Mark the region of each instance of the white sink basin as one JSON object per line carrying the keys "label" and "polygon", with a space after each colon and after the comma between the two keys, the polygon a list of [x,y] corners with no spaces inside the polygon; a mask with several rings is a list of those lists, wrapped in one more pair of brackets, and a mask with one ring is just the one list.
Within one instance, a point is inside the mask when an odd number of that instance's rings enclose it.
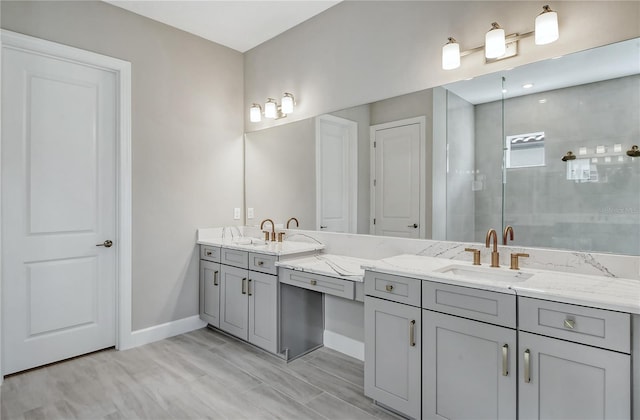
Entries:
{"label": "white sink basin", "polygon": [[520,271],[501,268],[485,268],[474,266],[452,265],[435,271],[444,274],[452,275],[457,278],[471,281],[476,280],[496,281],[507,282],[517,282],[524,281],[533,276],[533,274]]}

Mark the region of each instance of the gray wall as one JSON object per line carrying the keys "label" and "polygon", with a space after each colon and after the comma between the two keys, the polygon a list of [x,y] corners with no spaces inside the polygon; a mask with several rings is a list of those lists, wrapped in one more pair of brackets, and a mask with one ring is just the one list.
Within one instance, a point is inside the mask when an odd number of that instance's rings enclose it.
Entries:
{"label": "gray wall", "polygon": [[[639,36],[640,1],[555,1],[551,6],[559,12],[560,40],[542,47],[534,44],[533,37],[520,41],[520,53],[517,57],[486,65],[482,52],[462,57],[462,65],[458,70],[446,71],[441,69],[441,49],[449,35],[457,38],[463,50],[481,46],[492,21],[497,21],[510,33],[531,31],[544,2],[531,1],[346,1],[245,53],[245,114],[247,131],[284,123],[408,93],[471,77]],[[298,105],[290,120],[264,121],[258,124],[248,122],[248,108],[251,103],[279,95],[285,91],[294,92]]]}
{"label": "gray wall", "polygon": [[86,1],[61,2],[1,1],[2,28],[115,57],[132,63],[132,111],[133,233],[132,328],[136,330],[198,314],[198,257],[195,246],[196,228],[232,224],[232,207],[243,207],[242,135],[243,131],[243,59],[240,53],[102,2]]}
{"label": "gray wall", "polygon": [[[640,75],[627,77],[508,99],[504,102],[505,136],[545,131],[545,166],[507,169],[505,189],[505,224],[512,224],[516,230],[516,244],[526,246],[538,246],[640,255],[640,200],[638,184],[640,177],[640,158],[629,158],[625,153],[640,137]],[[495,211],[495,202],[500,203],[500,168],[502,164],[502,127],[494,121],[487,124],[486,115],[499,116],[500,102],[477,105],[477,145],[476,164],[479,171],[493,180],[494,185],[476,193],[477,224],[484,227],[501,226],[484,218]],[[590,165],[591,181],[567,180],[567,164],[560,160],[569,149],[578,155],[580,147],[586,147],[590,157],[597,157],[598,161]],[[596,145],[606,145],[608,154],[613,154],[613,144],[622,144],[622,151],[612,156],[609,163],[594,154]],[[476,241],[482,239],[479,231]]]}

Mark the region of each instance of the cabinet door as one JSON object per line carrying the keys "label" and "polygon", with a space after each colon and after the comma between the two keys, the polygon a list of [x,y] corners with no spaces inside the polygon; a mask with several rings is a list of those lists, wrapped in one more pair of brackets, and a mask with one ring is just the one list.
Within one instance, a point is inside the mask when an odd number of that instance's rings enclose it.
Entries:
{"label": "cabinet door", "polygon": [[278,281],[277,276],[250,271],[248,283],[249,309],[248,341],[264,349],[274,353],[278,351],[277,341],[278,311]]}
{"label": "cabinet door", "polygon": [[224,265],[221,265],[220,272],[220,329],[242,339],[247,340],[248,336],[248,297],[247,293],[248,281],[248,270]]}
{"label": "cabinet door", "polygon": [[420,418],[421,410],[421,309],[407,305],[384,300],[367,296],[365,300],[365,395],[405,415],[415,418]]}
{"label": "cabinet door", "polygon": [[220,301],[220,264],[202,260],[200,262],[200,318],[215,327],[219,327]]}
{"label": "cabinet door", "polygon": [[628,419],[631,415],[631,398],[630,355],[523,332],[519,332],[519,355],[520,359],[519,376],[519,419]]}
{"label": "cabinet door", "polygon": [[423,384],[423,417],[430,419],[516,419],[516,400],[517,374],[516,365],[517,351],[515,330],[430,311],[423,309],[423,362],[422,366]]}

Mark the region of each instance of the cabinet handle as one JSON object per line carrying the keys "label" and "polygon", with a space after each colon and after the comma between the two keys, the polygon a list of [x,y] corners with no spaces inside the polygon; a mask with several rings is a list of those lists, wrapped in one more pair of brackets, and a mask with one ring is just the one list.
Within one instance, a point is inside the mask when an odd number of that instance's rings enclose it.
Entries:
{"label": "cabinet handle", "polygon": [[531,381],[530,368],[530,351],[528,348],[524,353],[524,382],[526,383],[530,383]]}
{"label": "cabinet handle", "polygon": [[416,321],[414,320],[413,319],[410,323],[409,333],[410,339],[410,346],[414,346],[416,345],[415,338],[415,327]]}
{"label": "cabinet handle", "polygon": [[218,286],[219,284],[218,280],[218,276],[219,272],[218,271],[214,271],[214,280],[213,282],[214,286]]}
{"label": "cabinet handle", "polygon": [[206,255],[209,256],[213,255],[212,254],[212,252],[210,251],[206,251]]}
{"label": "cabinet handle", "polygon": [[251,287],[251,283],[252,281],[249,277],[248,281],[248,285],[247,288],[248,292],[248,296],[252,296]]}
{"label": "cabinet handle", "polygon": [[389,284],[385,286],[385,288],[387,292],[392,292],[394,287],[393,285]]}
{"label": "cabinet handle", "polygon": [[247,294],[246,287],[246,282],[247,278],[243,278],[242,281],[242,294]]}
{"label": "cabinet handle", "polygon": [[502,375],[504,376],[508,376],[508,344],[504,344],[502,347]]}
{"label": "cabinet handle", "polygon": [[264,261],[258,261],[257,264],[258,266],[262,266],[264,265]]}
{"label": "cabinet handle", "polygon": [[317,282],[316,280],[310,280],[310,284],[314,286],[318,283]]}
{"label": "cabinet handle", "polygon": [[570,318],[568,318],[564,320],[564,326],[565,328],[573,330],[575,327],[575,320]]}

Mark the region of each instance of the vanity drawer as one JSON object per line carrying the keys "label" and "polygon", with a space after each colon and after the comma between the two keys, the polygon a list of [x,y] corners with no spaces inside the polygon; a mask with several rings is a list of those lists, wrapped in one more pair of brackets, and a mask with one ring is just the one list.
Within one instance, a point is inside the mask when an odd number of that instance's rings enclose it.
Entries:
{"label": "vanity drawer", "polygon": [[355,296],[354,289],[354,281],[346,280],[288,269],[282,269],[279,278],[280,282],[291,285],[311,290],[348,299],[353,300]]}
{"label": "vanity drawer", "polygon": [[247,251],[243,251],[225,248],[223,247],[221,250],[221,263],[226,265],[235,266],[233,267],[243,268],[247,269],[249,260]]}
{"label": "vanity drawer", "polygon": [[200,259],[209,261],[214,262],[220,262],[221,248],[216,246],[200,245]]}
{"label": "vanity drawer", "polygon": [[405,277],[369,271],[365,271],[365,294],[371,296],[379,297],[385,299],[415,306],[420,306],[421,296],[421,280]]}
{"label": "vanity drawer", "polygon": [[518,297],[519,315],[519,326],[520,330],[558,338],[626,353],[630,353],[630,338],[631,332],[630,321],[630,314],[576,305],[523,297]]}
{"label": "vanity drawer", "polygon": [[431,310],[511,328],[516,328],[516,295],[508,294],[429,281],[424,281],[422,285],[422,308]]}
{"label": "vanity drawer", "polygon": [[277,275],[277,267],[274,265],[277,260],[277,256],[251,252],[249,255],[249,269],[253,271],[263,272],[269,274]]}

